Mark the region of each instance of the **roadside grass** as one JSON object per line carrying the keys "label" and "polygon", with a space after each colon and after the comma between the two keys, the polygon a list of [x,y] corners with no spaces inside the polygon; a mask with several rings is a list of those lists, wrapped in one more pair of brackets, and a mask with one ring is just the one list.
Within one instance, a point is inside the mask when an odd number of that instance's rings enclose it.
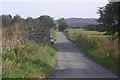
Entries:
{"label": "roadside grass", "polygon": [[55,30],[51,28],[50,31],[50,36],[51,34],[54,40],[55,41],[56,41],[56,37]]}
{"label": "roadside grass", "polygon": [[[101,35],[102,37],[102,34],[104,37],[105,38],[101,37],[103,38],[103,39],[108,37],[109,36],[105,35],[104,36],[103,33],[98,32],[94,31],[96,32],[92,31],[94,32],[90,31],[86,31],[77,29],[78,30],[72,29],[68,29],[68,33],[66,34],[65,32],[66,37],[72,42],[76,44],[86,56],[87,56],[91,59],[100,64],[107,69],[118,75],[120,75],[120,73],[118,71],[118,67],[120,67],[118,64],[119,64],[118,61],[119,60],[113,59],[109,56],[107,56],[104,54],[97,51],[100,49],[96,49],[96,45],[93,43],[92,42],[93,45],[90,44],[92,43],[87,42],[86,37],[87,36],[82,37],[84,36],[81,37],[80,35],[87,35],[85,34],[92,35],[90,34],[94,35],[98,34],[96,35]],[[99,45],[102,44],[103,49],[104,47],[103,48],[104,43],[101,43],[100,44],[99,40],[96,41],[99,42]],[[89,36],[90,38],[87,37],[87,39],[90,39],[94,37]],[[110,47],[111,49],[112,46],[108,46],[108,49]],[[100,36],[95,36],[98,37]],[[99,48],[101,47],[97,47]],[[83,34],[80,34],[81,33]]]}
{"label": "roadside grass", "polygon": [[[28,40],[22,41],[22,42],[17,39],[20,35],[26,31],[32,29],[30,30],[34,29],[34,24],[30,27],[27,25],[16,23],[16,24],[9,27],[0,29],[1,31],[2,29],[1,41],[2,39],[2,46],[1,44],[2,50],[2,55],[1,53],[2,57],[0,57],[0,58],[2,62],[1,67],[2,65],[2,78],[9,78],[8,80],[15,78],[27,78],[24,80],[31,78],[45,78],[49,76],[54,66],[55,62],[55,55],[56,51],[53,46],[49,45],[50,44],[43,45],[42,43],[38,43],[32,40]],[[54,36],[55,38],[55,35]]]}
{"label": "roadside grass", "polygon": [[18,42],[14,45],[11,47],[9,47],[5,48],[5,49],[2,54],[3,54],[2,57],[2,63],[3,61],[2,65],[3,69],[2,76],[4,78],[45,78],[49,76],[53,68],[53,66],[55,63],[55,53],[56,51],[52,46],[40,44],[35,42],[36,41],[29,40],[24,41],[26,42]]}

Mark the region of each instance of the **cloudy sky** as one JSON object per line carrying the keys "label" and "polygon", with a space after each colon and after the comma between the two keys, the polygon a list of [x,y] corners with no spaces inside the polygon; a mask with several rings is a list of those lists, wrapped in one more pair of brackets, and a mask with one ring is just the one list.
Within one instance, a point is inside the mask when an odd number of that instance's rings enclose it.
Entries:
{"label": "cloudy sky", "polygon": [[22,17],[24,18],[28,17],[32,17],[34,18],[38,17],[42,15],[49,15],[53,17],[55,18],[53,19],[57,19],[62,17],[67,18],[71,17],[84,18],[98,18],[99,16],[100,15],[96,14],[98,7],[106,6],[105,5],[109,2],[106,0],[78,0],[50,0],[23,0],[15,1],[17,0],[12,0],[6,1],[8,0],[2,0],[0,3],[1,7],[0,8],[0,14],[11,14],[13,16],[17,14],[18,14]]}

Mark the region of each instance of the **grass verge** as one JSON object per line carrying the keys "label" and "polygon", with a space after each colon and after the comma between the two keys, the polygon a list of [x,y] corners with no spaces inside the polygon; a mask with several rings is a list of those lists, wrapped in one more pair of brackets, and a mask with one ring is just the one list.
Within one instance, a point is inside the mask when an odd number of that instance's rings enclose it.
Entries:
{"label": "grass verge", "polygon": [[74,38],[70,35],[69,34],[65,34],[65,35],[69,40],[77,45],[84,54],[85,52],[85,55],[96,62],[100,64],[107,69],[118,75],[120,75],[120,73],[118,71],[118,67],[120,67],[120,65],[117,64],[120,64],[116,61],[115,61],[108,57],[98,53],[96,49],[92,47],[87,43],[85,41],[81,40],[78,38]]}
{"label": "grass verge", "polygon": [[54,40],[55,41],[56,41],[56,37],[55,30],[51,28],[50,31],[50,36],[51,34]]}
{"label": "grass verge", "polygon": [[35,41],[28,40],[22,43],[23,42],[17,42],[14,46],[8,47],[3,51],[2,59],[3,61],[3,70],[2,77],[5,78],[44,78],[48,77],[51,72],[53,68],[53,66],[55,63],[55,55],[56,51],[55,50],[52,46],[40,44],[35,42]]}

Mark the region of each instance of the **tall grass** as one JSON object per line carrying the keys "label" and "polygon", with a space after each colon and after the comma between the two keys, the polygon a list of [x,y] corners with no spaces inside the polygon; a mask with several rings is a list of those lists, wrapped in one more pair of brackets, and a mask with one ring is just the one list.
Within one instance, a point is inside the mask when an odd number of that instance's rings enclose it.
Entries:
{"label": "tall grass", "polygon": [[51,34],[55,42],[56,40],[56,36],[55,31],[52,27],[50,30],[50,36]]}
{"label": "tall grass", "polygon": [[34,41],[26,40],[28,41],[26,41],[22,43],[23,42],[18,42],[11,47],[6,48],[3,52],[3,56],[2,54],[3,60],[2,58],[3,64],[2,63],[3,70],[3,78],[43,78],[48,77],[52,69],[53,63],[54,65],[55,53],[55,49],[50,46],[46,45],[39,44]]}
{"label": "tall grass", "polygon": [[8,40],[12,40],[17,38],[21,33],[25,32],[26,28],[25,25],[20,23],[17,23],[11,26],[6,28],[2,28],[2,37],[3,37]]}
{"label": "tall grass", "polygon": [[[0,25],[0,78],[2,78],[2,29],[1,29],[1,25]],[[0,23],[1,24],[1,23]]]}
{"label": "tall grass", "polygon": [[82,51],[92,59],[104,66],[106,68],[110,70],[111,70],[117,74],[118,74],[118,60],[119,60],[118,56],[119,54],[118,49],[117,45],[118,46],[117,40],[112,40],[110,36],[106,35],[102,35],[105,33],[101,33],[96,31],[86,31],[79,29],[68,29],[67,33],[64,34],[67,36],[68,40],[69,39],[77,45],[79,46]]}
{"label": "tall grass", "polygon": [[24,25],[17,23],[16,24],[10,27],[4,28],[2,28],[2,77],[5,78],[44,78],[48,77],[52,70],[53,66],[55,62],[55,49],[51,46],[47,44],[46,45],[41,43],[37,43],[36,41],[32,40],[19,41],[17,38],[18,37],[24,32],[28,29],[30,28],[25,25],[23,24]]}

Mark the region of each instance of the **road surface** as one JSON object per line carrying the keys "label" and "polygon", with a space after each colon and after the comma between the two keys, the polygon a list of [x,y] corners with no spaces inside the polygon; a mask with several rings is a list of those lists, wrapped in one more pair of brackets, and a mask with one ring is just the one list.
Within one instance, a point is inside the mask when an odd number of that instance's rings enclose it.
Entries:
{"label": "road surface", "polygon": [[61,32],[56,32],[57,40],[55,44],[55,48],[57,49],[57,59],[56,68],[52,75],[51,74],[51,78],[116,78],[118,77],[111,72],[103,68],[103,67],[89,59],[82,53],[81,52],[77,46],[76,46],[68,40],[67,39]]}

